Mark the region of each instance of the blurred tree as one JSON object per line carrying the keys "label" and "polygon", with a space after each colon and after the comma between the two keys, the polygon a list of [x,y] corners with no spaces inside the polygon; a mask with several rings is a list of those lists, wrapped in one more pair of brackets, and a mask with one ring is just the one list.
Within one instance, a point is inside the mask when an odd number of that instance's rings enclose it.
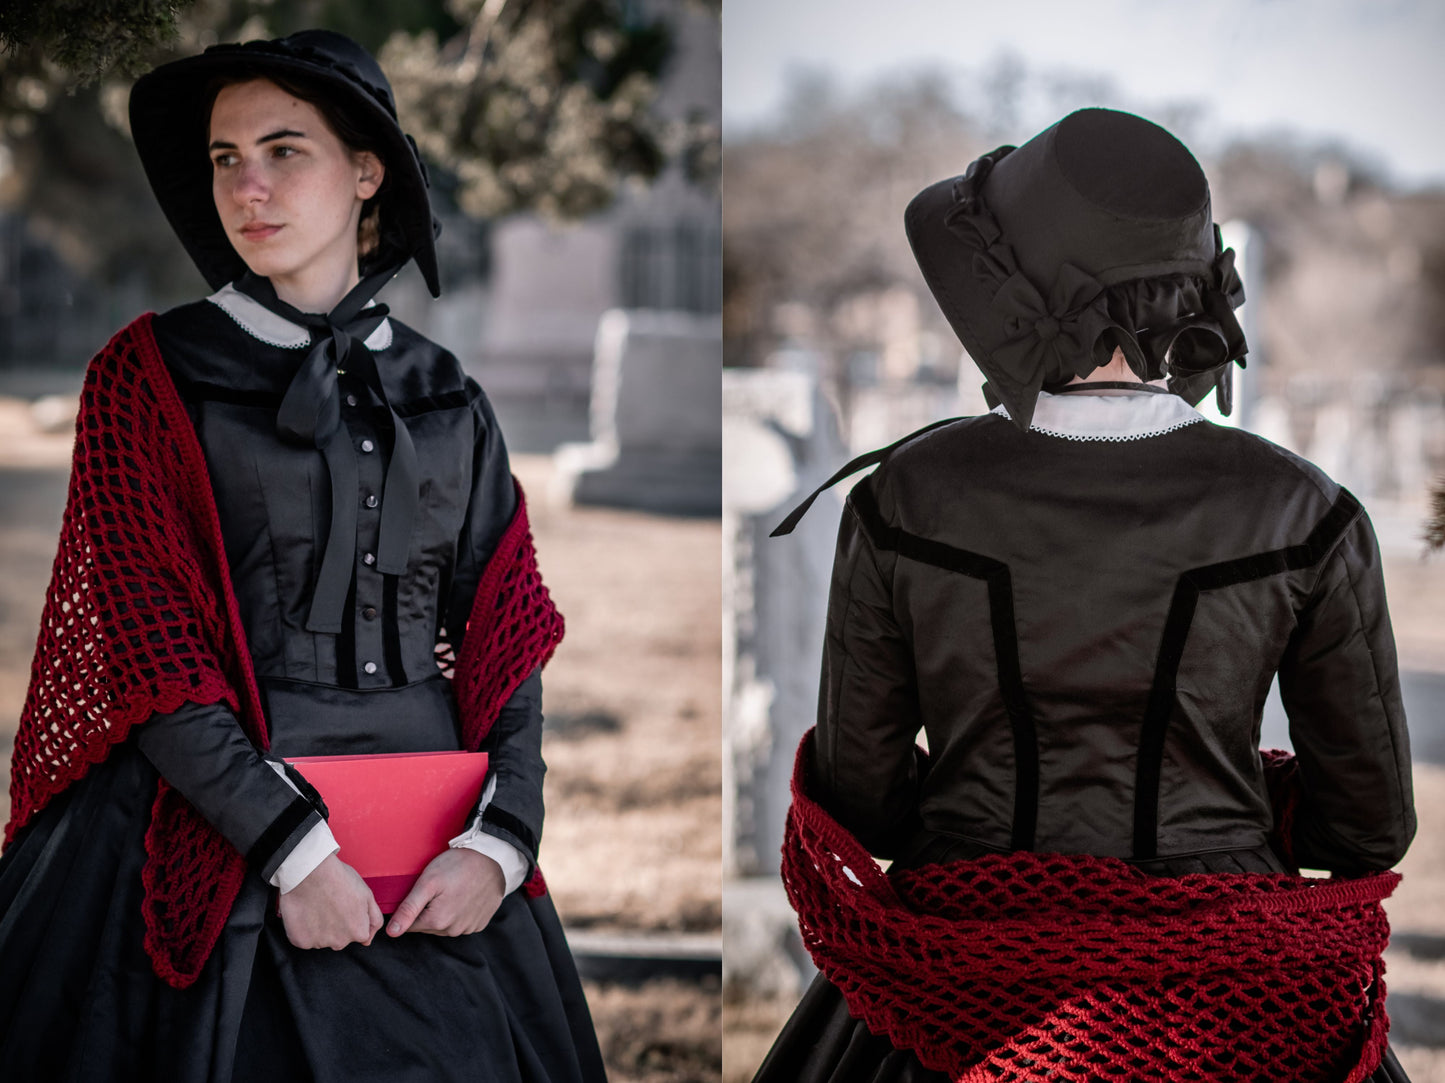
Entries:
{"label": "blurred tree", "polygon": [[877,86],[856,97],[843,97],[817,72],[796,73],[775,123],[729,142],[724,159],[724,322],[725,364],[760,365],[777,338],[772,314],[779,303],[799,302],[818,315],[819,344],[832,354],[850,348],[833,317],[849,300],[897,286],[918,291],[925,320],[934,321],[935,309],[924,293],[901,226],[907,202],[928,183],[960,172],[983,149],[978,124],[956,107],[944,78],[930,72]]}
{"label": "blurred tree", "polygon": [[[463,211],[479,219],[532,209],[559,218],[576,218],[608,207],[627,183],[651,181],[673,156],[703,182],[716,166],[717,127],[692,120],[665,122],[653,112],[656,84],[670,54],[671,38],[660,3],[635,0],[302,0],[280,5],[267,0],[87,0],[6,0],[0,26],[0,204],[17,212],[78,271],[108,281],[142,266],[159,297],[194,292],[196,277],[152,199],[128,138],[126,101],[135,73],[217,42],[279,36],[307,26],[328,26],[348,34],[378,54],[392,82],[402,121],[431,160],[455,176],[455,198]],[[718,0],[690,0],[716,16]]]}
{"label": "blurred tree", "polygon": [[134,75],[142,71],[154,44],[177,38],[177,14],[196,0],[174,0],[166,5],[139,0],[9,0],[0,11],[0,48],[23,63],[43,59],[51,66],[69,73],[83,87],[112,72]]}
{"label": "blurred tree", "polygon": [[380,57],[392,78],[401,112],[424,152],[459,177],[459,204],[469,214],[485,218],[531,208],[553,217],[579,218],[608,206],[628,178],[652,179],[666,162],[661,126],[648,114],[657,79],[670,51],[670,36],[664,24],[641,17],[638,5],[617,5],[590,0],[449,0],[448,9],[465,30],[444,41],[433,32],[391,35]]}

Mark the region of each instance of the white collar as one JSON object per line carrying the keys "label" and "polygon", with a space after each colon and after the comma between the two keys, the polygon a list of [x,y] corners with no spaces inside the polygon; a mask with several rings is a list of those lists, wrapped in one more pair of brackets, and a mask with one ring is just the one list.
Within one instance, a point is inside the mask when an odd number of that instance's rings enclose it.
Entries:
{"label": "white collar", "polygon": [[[228,284],[206,299],[223,309],[245,332],[262,341],[282,348],[297,348],[311,345],[310,333],[307,329],[270,310],[250,296],[235,289],[233,285]],[[384,350],[392,344],[393,334],[389,319],[385,318],[364,341],[364,345],[373,352]],[[367,307],[374,305],[374,300]]]}
{"label": "white collar", "polygon": [[[1029,431],[1080,441],[1129,441],[1163,434],[1207,419],[1178,395],[1128,391],[1117,393],[1040,393]],[[1007,410],[1000,404],[991,412],[1009,418]]]}

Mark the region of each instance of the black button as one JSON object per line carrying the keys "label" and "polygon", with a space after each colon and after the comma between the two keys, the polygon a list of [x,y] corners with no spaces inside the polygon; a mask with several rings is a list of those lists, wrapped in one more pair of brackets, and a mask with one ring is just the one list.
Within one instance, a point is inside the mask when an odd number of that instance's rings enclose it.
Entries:
{"label": "black button", "polygon": [[362,560],[365,565],[370,566],[374,565],[376,561],[376,557],[372,552],[367,552],[363,554]]}
{"label": "black button", "polygon": [[369,606],[362,608],[362,614],[363,618],[369,621],[374,620],[377,615],[377,611],[374,607]]}
{"label": "black button", "polygon": [[357,406],[358,402],[356,395],[352,393],[348,393],[345,397],[345,401],[348,406],[353,407]]}
{"label": "black button", "polygon": [[379,502],[377,496],[374,494],[367,494],[364,499],[364,503],[367,508],[373,508],[377,507]]}

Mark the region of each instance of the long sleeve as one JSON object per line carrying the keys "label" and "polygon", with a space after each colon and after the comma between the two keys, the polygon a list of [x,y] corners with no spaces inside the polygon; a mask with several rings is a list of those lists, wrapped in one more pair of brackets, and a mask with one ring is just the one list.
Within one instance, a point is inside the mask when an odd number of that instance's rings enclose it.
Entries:
{"label": "long sleeve", "polygon": [[[277,773],[248,740],[231,710],[223,705],[185,705],[175,712],[155,715],[137,730],[137,745],[160,774],[258,870],[263,879],[273,882],[283,863],[309,835],[308,849],[325,856],[335,848],[319,845],[330,838],[322,817],[309,800]],[[283,878],[283,890],[294,885],[295,875]]]}
{"label": "long sleeve", "polygon": [[490,755],[488,777],[489,799],[484,800],[475,828],[516,848],[526,859],[528,873],[536,860],[544,815],[542,786],[546,768],[541,752],[542,728],[541,679],[539,670],[522,683],[503,708],[482,746]]}
{"label": "long sleeve", "polygon": [[1279,670],[1279,685],[1301,771],[1304,795],[1295,823],[1295,855],[1301,866],[1349,873],[1392,866],[1403,856],[1417,828],[1412,795],[1409,743],[1378,547],[1370,521],[1362,515],[1326,562],[1303,609]]}
{"label": "long sleeve", "polygon": [[[831,583],[824,645],[814,765],[820,798],[836,818],[879,856],[891,857],[915,807],[918,778],[914,741],[921,725],[911,648],[896,620],[890,592],[891,555],[879,554],[871,545],[850,499],[842,516]],[[859,484],[875,484],[874,477]]]}
{"label": "long sleeve", "polygon": [[[482,747],[490,756],[488,787],[491,798],[483,803],[474,829],[504,841],[524,854],[529,869],[536,858],[543,824],[542,784],[546,768],[541,753],[542,729],[542,692],[540,671],[532,673],[517,689],[502,708]],[[444,620],[448,640],[454,647],[460,645],[479,581],[497,543],[515,513],[517,505],[507,451],[490,404],[478,385],[469,379],[468,388],[472,395],[475,432],[472,491],[448,589]]]}

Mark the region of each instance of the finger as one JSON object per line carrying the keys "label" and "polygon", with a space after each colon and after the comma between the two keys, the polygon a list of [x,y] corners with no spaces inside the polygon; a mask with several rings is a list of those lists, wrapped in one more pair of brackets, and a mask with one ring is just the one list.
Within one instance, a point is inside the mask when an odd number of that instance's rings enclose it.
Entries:
{"label": "finger", "polygon": [[370,897],[368,903],[368,935],[365,943],[369,946],[377,933],[385,924],[385,918],[374,898]]}
{"label": "finger", "polygon": [[436,888],[424,878],[416,883],[397,909],[387,930],[389,935],[394,937],[402,935],[411,928],[436,893]]}

